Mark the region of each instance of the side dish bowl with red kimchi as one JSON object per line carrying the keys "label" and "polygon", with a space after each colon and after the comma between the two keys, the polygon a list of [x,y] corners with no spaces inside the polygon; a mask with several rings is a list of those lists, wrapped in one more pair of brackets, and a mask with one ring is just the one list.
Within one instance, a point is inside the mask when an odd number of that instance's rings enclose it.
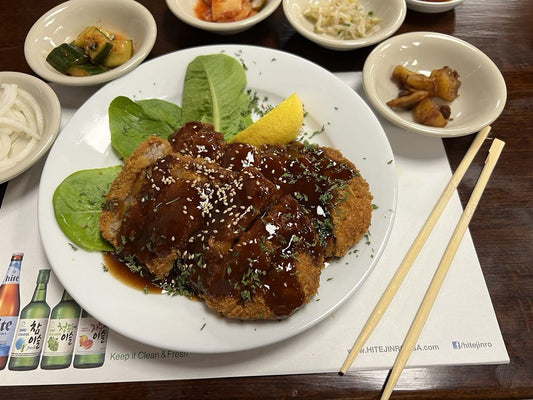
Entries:
{"label": "side dish bowl with red kimchi", "polygon": [[267,18],[279,7],[281,0],[170,0],[166,0],[167,5],[173,14],[182,21],[194,27],[215,33],[227,35],[241,32],[248,29]]}

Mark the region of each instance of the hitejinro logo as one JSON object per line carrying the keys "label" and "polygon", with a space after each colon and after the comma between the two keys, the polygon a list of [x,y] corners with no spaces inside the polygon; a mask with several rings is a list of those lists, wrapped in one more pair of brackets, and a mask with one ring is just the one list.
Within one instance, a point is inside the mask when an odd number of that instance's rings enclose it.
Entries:
{"label": "hitejinro logo", "polygon": [[491,348],[493,343],[489,342],[480,342],[478,341],[474,342],[466,341],[468,342],[458,341],[452,341],[452,348],[457,350],[464,349],[475,349],[477,350],[485,348]]}

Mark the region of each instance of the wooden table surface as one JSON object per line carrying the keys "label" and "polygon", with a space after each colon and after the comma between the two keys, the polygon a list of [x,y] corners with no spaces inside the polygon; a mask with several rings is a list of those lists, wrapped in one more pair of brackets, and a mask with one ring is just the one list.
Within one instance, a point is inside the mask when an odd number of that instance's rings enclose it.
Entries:
{"label": "wooden table surface", "polygon": [[[533,295],[532,175],[531,171],[533,111],[533,1],[515,0],[467,0],[453,11],[440,14],[425,14],[408,11],[406,20],[396,34],[413,31],[432,31],[453,35],[476,46],[491,58],[500,69],[506,81],[508,92],[507,104],[500,118],[492,124],[492,136],[506,141],[506,146],[470,226],[470,230],[510,357],[508,365],[417,368],[404,371],[393,394],[392,399],[516,399],[533,398]],[[2,387],[1,397],[7,399],[38,398],[72,399],[85,398],[129,398],[238,399],[261,398],[275,399],[294,398],[317,399],[377,399],[387,374],[383,371],[349,372],[342,378],[335,373],[285,376],[83,385]],[[295,32],[285,18],[281,7],[269,18],[250,30],[233,36],[218,36],[189,27],[177,19],[168,9],[163,0],[141,0],[155,17],[158,27],[157,40],[149,59],[177,50],[200,45],[231,43],[256,45],[284,50],[308,59],[332,71],[360,71],[372,47],[346,52],[329,51],[315,45]],[[41,15],[62,1],[54,0],[22,1],[0,0],[0,69],[32,73],[24,58],[23,44],[26,33]],[[488,148],[487,142],[458,189],[464,206],[474,186]],[[443,140],[452,168],[456,168],[473,138],[469,136]],[[0,186],[0,199],[5,189],[6,184]]]}

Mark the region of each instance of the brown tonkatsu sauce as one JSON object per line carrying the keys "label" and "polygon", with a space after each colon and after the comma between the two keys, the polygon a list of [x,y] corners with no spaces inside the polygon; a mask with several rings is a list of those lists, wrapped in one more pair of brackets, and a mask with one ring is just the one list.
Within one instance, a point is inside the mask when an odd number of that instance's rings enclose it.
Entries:
{"label": "brown tonkatsu sauce", "polygon": [[315,226],[323,243],[331,238],[331,228],[330,211],[336,201],[343,199],[336,198],[348,181],[354,178],[356,172],[355,167],[334,161],[328,156],[323,148],[313,145],[308,145],[297,142],[292,142],[284,146],[268,145],[257,147],[248,144],[236,143],[225,144],[221,134],[214,131],[209,124],[189,123],[169,137],[169,141],[176,152],[194,157],[206,157],[217,162],[223,167],[234,171],[238,171],[251,166],[255,167],[264,177],[276,185],[281,195],[289,194],[296,198],[312,219]]}
{"label": "brown tonkatsu sauce", "polygon": [[276,185],[282,194],[292,195],[309,214],[318,232],[321,242],[330,239],[332,234],[331,229],[330,212],[334,202],[338,200],[335,196],[355,175],[355,171],[345,164],[335,162],[328,157],[320,147],[305,145],[299,142],[292,142],[285,146],[264,145],[258,148],[249,145],[236,143],[227,145],[221,163],[225,168],[237,169],[244,165],[254,165],[265,177]]}
{"label": "brown tonkatsu sauce", "polygon": [[161,293],[161,288],[153,283],[150,275],[148,271],[144,274],[134,273],[125,263],[120,260],[112,253],[103,253],[103,262],[109,273],[126,285],[138,290],[146,291],[152,294],[157,294]]}

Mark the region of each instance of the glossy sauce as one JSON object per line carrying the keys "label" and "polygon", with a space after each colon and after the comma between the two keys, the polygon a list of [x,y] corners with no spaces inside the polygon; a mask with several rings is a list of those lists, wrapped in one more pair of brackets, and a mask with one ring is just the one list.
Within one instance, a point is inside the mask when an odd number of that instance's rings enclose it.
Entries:
{"label": "glossy sauce", "polygon": [[282,195],[289,194],[296,198],[312,219],[322,241],[328,241],[332,235],[330,223],[330,212],[337,198],[335,197],[345,184],[355,176],[355,171],[346,164],[338,163],[329,158],[321,148],[313,146],[306,146],[298,142],[294,142],[282,147],[271,145],[265,145],[256,149],[252,146],[243,144],[231,144],[226,147],[221,163],[226,168],[237,169],[244,165],[253,165],[269,180],[276,184]]}
{"label": "glossy sauce", "polygon": [[296,264],[298,254],[306,254],[318,261],[319,269],[322,261],[321,257],[322,253],[316,234],[309,220],[296,201],[291,196],[285,196],[247,230],[229,252],[225,253],[221,259],[209,263],[207,268],[191,268],[191,280],[198,283],[200,288],[214,296],[230,296],[243,303],[249,299],[248,295],[260,294],[271,312],[278,316],[287,316],[304,303],[305,296],[298,280]]}
{"label": "glossy sauce", "polygon": [[126,285],[141,291],[148,290],[149,293],[154,294],[161,294],[161,288],[154,285],[149,277],[144,277],[139,274],[132,271],[114,255],[109,253],[103,253],[103,260],[104,264],[113,277]]}

